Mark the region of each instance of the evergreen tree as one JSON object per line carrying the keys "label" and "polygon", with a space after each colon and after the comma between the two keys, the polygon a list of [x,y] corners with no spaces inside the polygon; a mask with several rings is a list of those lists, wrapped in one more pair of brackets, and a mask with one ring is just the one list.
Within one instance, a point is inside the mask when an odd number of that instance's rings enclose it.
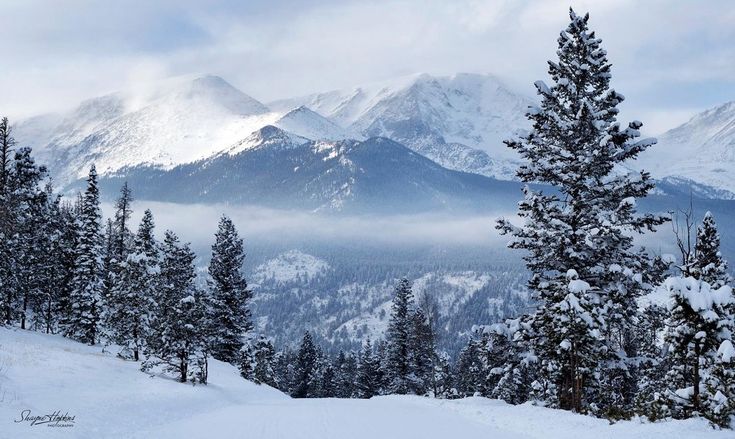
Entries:
{"label": "evergreen tree", "polygon": [[641,254],[632,250],[633,238],[629,232],[642,232],[664,221],[658,216],[636,214],[635,199],[645,197],[654,186],[648,173],[622,175],[615,172],[616,165],[632,159],[656,141],[650,139],[637,141],[642,123],[632,122],[623,130],[616,119],[622,96],[610,88],[610,66],[600,40],[588,28],[588,15],[581,17],[570,11],[571,22],[558,39],[558,61],[549,61],[549,73],[554,83],[550,88],[540,80],[535,84],[541,97],[541,106],[527,113],[534,128],[528,133],[505,143],[526,159],[517,176],[526,183],[541,182],[552,186],[559,192],[547,194],[526,186],[524,199],[519,205],[519,215],[526,223],[518,228],[505,219],[498,222],[498,230],[513,237],[509,247],[527,250],[526,264],[532,273],[528,286],[539,306],[525,321],[523,330],[529,358],[537,358],[540,363],[536,368],[543,373],[536,387],[544,388],[544,398],[549,405],[575,411],[591,409],[589,396],[617,390],[606,385],[606,373],[625,367],[633,353],[625,343],[631,332],[631,316],[636,313],[635,300],[646,288],[640,281]]}
{"label": "evergreen tree", "polygon": [[308,398],[316,396],[319,389],[317,363],[318,359],[318,351],[314,344],[310,333],[307,331],[304,335],[296,359],[294,374],[295,379],[291,396],[295,398]]}
{"label": "evergreen tree", "polygon": [[4,324],[9,325],[13,323],[15,319],[16,291],[15,261],[13,255],[12,243],[15,236],[14,229],[14,219],[15,215],[12,206],[10,195],[11,191],[8,184],[14,148],[16,142],[12,135],[8,119],[4,116],[0,121],[0,314],[0,318]]}
{"label": "evergreen tree", "polygon": [[83,196],[78,219],[78,235],[76,241],[74,269],[74,273],[69,301],[70,308],[67,322],[64,330],[66,336],[88,344],[94,344],[98,335],[98,324],[100,317],[99,303],[102,287],[101,267],[99,262],[101,251],[99,192],[95,167],[91,166],[87,182],[87,188]]}
{"label": "evergreen tree", "polygon": [[19,310],[21,328],[26,329],[30,308],[42,300],[46,268],[48,261],[44,248],[47,237],[44,233],[45,222],[47,218],[47,192],[40,186],[47,173],[45,167],[36,165],[32,157],[30,148],[19,148],[15,152],[7,183],[10,190],[10,207],[12,208],[14,235],[11,239],[16,278],[15,287],[19,296]]}
{"label": "evergreen tree", "polygon": [[340,350],[334,362],[336,396],[340,398],[352,398],[357,392],[355,380],[357,375],[358,362],[354,355]]}
{"label": "evergreen tree", "polygon": [[665,341],[670,345],[671,367],[666,375],[673,415],[678,418],[685,418],[699,415],[704,416],[715,422],[721,422],[721,413],[727,409],[722,401],[723,396],[730,394],[729,383],[712,381],[707,385],[718,362],[729,364],[729,358],[724,362],[718,360],[722,351],[729,351],[732,346],[732,334],[735,330],[733,318],[726,308],[734,303],[731,286],[723,286],[717,289],[712,289],[708,283],[692,277],[671,277],[665,281],[663,287],[670,296],[669,305],[669,316],[666,322]]}
{"label": "evergreen tree", "polygon": [[54,286],[57,297],[57,302],[55,305],[55,312],[58,316],[57,321],[57,327],[64,331],[68,326],[72,319],[72,312],[71,299],[74,286],[74,280],[76,259],[76,250],[78,245],[79,231],[79,224],[77,219],[80,215],[81,209],[81,194],[75,203],[66,203],[61,206],[61,215],[60,220],[62,228],[61,236],[55,242],[58,247],[58,256],[57,260],[63,273],[62,278],[60,283]]}
{"label": "evergreen tree", "polygon": [[335,397],[337,392],[336,374],[333,366],[328,357],[321,356],[318,364],[319,386],[318,397],[325,398]]}
{"label": "evergreen tree", "polygon": [[654,421],[665,418],[671,415],[669,408],[669,401],[667,395],[665,378],[667,371],[671,369],[671,359],[667,356],[665,347],[658,340],[664,329],[667,310],[655,304],[649,304],[642,312],[642,317],[638,333],[640,350],[639,354],[640,364],[640,375],[635,404],[636,413],[646,416],[649,420]]}
{"label": "evergreen tree", "polygon": [[120,194],[115,204],[114,228],[113,252],[114,258],[120,262],[124,261],[131,246],[133,237],[129,227],[129,223],[132,212],[132,200],[133,202],[132,192],[128,186],[127,181],[121,186]]}
{"label": "evergreen tree", "polygon": [[255,345],[255,363],[253,377],[254,382],[261,384],[266,384],[278,388],[278,383],[275,368],[275,350],[273,345],[270,340],[262,336],[261,335]]}
{"label": "evergreen tree", "polygon": [[512,347],[507,334],[509,329],[503,324],[496,324],[482,329],[479,341],[480,343],[480,353],[484,379],[483,386],[485,396],[490,396],[498,385],[505,372],[505,366],[511,364]]}
{"label": "evergreen tree", "polygon": [[380,339],[375,345],[375,359],[378,366],[377,374],[378,373],[377,382],[379,386],[379,390],[378,394],[382,395],[388,393],[387,386],[386,372],[388,351],[386,339]]}
{"label": "evergreen tree", "polygon": [[520,404],[528,401],[533,389],[533,385],[536,381],[535,360],[525,349],[524,332],[522,328],[523,319],[509,319],[505,323],[494,325],[493,329],[498,335],[503,334],[508,340],[505,364],[502,365],[502,371],[498,380],[490,394],[491,398],[501,399],[510,404]]}
{"label": "evergreen tree", "polygon": [[457,397],[457,392],[453,385],[453,379],[450,362],[450,357],[448,353],[444,352],[439,352],[434,365],[433,375],[434,373],[433,380],[435,389],[433,396],[442,399],[448,399]]}
{"label": "evergreen tree", "polygon": [[51,185],[48,183],[46,190],[46,204],[43,210],[43,218],[39,231],[42,238],[37,246],[40,257],[36,267],[40,271],[39,276],[38,294],[32,304],[34,328],[49,333],[54,333],[61,318],[60,309],[64,295],[68,295],[71,283],[73,256],[73,241],[69,242],[64,239],[70,224],[61,201],[61,197],[53,195]]}
{"label": "evergreen tree", "polygon": [[101,279],[102,284],[100,296],[100,301],[102,304],[101,318],[103,322],[103,331],[109,326],[109,321],[112,317],[108,315],[108,310],[114,307],[112,293],[116,280],[118,265],[118,261],[115,255],[115,250],[116,234],[113,220],[108,218],[102,235],[103,241],[101,249],[102,254],[101,257]]}
{"label": "evergreen tree", "polygon": [[161,250],[162,255],[155,295],[155,306],[145,347],[145,351],[148,358],[143,362],[142,369],[148,371],[161,364],[166,372],[173,372],[181,382],[189,381],[207,383],[207,333],[202,328],[206,318],[206,299],[202,292],[195,285],[195,256],[187,244],[181,244],[178,238],[173,232],[167,231]]}
{"label": "evergreen tree", "polygon": [[[721,426],[729,426],[730,416],[735,414],[735,405],[731,402],[735,394],[735,374],[732,369],[733,346],[731,337],[735,331],[735,299],[730,285],[731,279],[726,271],[727,263],[722,259],[719,249],[719,237],[712,215],[707,213],[703,222],[697,231],[697,237],[693,252],[687,252],[681,243],[684,238],[677,236],[682,254],[682,275],[669,277],[661,287],[670,297],[664,339],[669,345],[669,367],[664,379],[671,412],[674,417],[683,418],[700,415]],[[654,402],[655,409],[662,405]]]}
{"label": "evergreen tree", "polygon": [[411,331],[409,335],[410,375],[409,373],[410,388],[413,394],[422,395],[435,392],[435,384],[433,380],[433,372],[435,361],[435,339],[429,322],[422,309],[416,309],[411,316]]}
{"label": "evergreen tree", "polygon": [[404,278],[399,281],[395,289],[389,324],[386,337],[387,344],[386,371],[385,379],[388,393],[395,394],[406,394],[411,389],[410,376],[412,372],[410,339],[412,326],[411,315],[411,308],[413,295],[409,281]]}
{"label": "evergreen tree", "polygon": [[356,379],[357,397],[367,399],[379,394],[380,387],[379,378],[379,366],[372,350],[372,345],[369,337],[363,346],[359,359]]}
{"label": "evergreen tree", "polygon": [[285,349],[276,353],[274,360],[275,381],[278,389],[289,395],[293,393],[293,385],[295,381],[295,370],[294,366],[295,362],[295,355],[293,351],[287,347]]}
{"label": "evergreen tree", "polygon": [[718,288],[732,283],[732,279],[727,270],[727,263],[722,257],[720,250],[720,237],[712,214],[708,211],[704,217],[702,224],[698,227],[693,261],[690,269],[691,271],[690,275],[708,283],[714,288]]}
{"label": "evergreen tree", "polygon": [[243,241],[239,237],[234,225],[230,219],[224,216],[220,220],[218,231],[215,236],[215,242],[212,248],[212,257],[209,265],[210,285],[212,301],[212,317],[213,327],[215,331],[212,352],[214,357],[223,361],[232,362],[243,345],[242,338],[248,331],[252,330],[252,325],[248,303],[251,293],[241,272],[244,259]]}
{"label": "evergreen tree", "polygon": [[118,263],[109,302],[107,325],[111,340],[123,347],[121,355],[127,358],[132,357],[133,361],[138,361],[145,341],[149,323],[149,315],[154,308],[154,299],[156,288],[156,281],[159,268],[159,255],[158,246],[153,234],[154,224],[151,210],[146,210],[134,239],[131,251],[123,250],[126,254],[123,260]]}
{"label": "evergreen tree", "polygon": [[476,393],[484,394],[484,368],[482,362],[480,350],[480,343],[474,338],[470,338],[466,346],[460,351],[456,366],[455,377],[456,388],[461,396],[472,396]]}

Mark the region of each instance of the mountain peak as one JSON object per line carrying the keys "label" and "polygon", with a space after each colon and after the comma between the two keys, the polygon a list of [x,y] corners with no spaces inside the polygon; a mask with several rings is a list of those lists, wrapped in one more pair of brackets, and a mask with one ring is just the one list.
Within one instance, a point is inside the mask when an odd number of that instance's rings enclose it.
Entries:
{"label": "mountain peak", "polygon": [[255,131],[245,138],[235,144],[226,151],[226,154],[231,156],[236,155],[244,151],[251,150],[257,148],[272,146],[280,146],[289,148],[306,143],[310,140],[295,134],[290,133],[278,127],[271,125],[266,125]]}
{"label": "mountain peak", "polygon": [[351,137],[346,130],[323,116],[315,112],[304,105],[301,105],[289,111],[278,120],[275,125],[287,131],[312,140],[324,139],[329,140],[342,140]]}
{"label": "mountain peak", "polygon": [[238,89],[219,76],[211,75],[203,75],[185,82],[174,90],[169,96],[178,99],[189,99],[205,101],[206,104],[212,104],[221,106],[234,113],[246,116],[252,115],[263,114],[269,112],[268,107]]}

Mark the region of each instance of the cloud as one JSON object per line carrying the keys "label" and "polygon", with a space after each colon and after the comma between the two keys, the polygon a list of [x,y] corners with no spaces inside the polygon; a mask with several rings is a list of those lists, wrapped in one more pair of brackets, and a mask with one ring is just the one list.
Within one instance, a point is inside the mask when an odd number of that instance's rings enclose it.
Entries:
{"label": "cloud", "polygon": [[[6,55],[1,75],[0,111],[14,118],[75,105],[80,99],[126,87],[145,78],[197,73],[218,73],[258,99],[265,100],[347,86],[418,72],[445,74],[463,71],[496,73],[525,93],[532,93],[531,81],[545,76],[545,60],[553,56],[557,34],[566,24],[569,1],[458,0],[453,2],[435,0],[358,2],[354,1],[228,1],[198,2],[191,0],[149,2],[141,0],[118,2],[32,0],[4,6],[0,35]],[[629,97],[622,114],[637,119],[643,114],[700,109],[735,97],[735,26],[735,12],[725,0],[705,2],[650,0],[643,6],[635,1],[570,1],[579,12],[590,10],[592,27],[598,31],[614,65],[614,86]]]}
{"label": "cloud", "polygon": [[[398,245],[450,245],[480,247],[504,248],[507,238],[500,236],[494,228],[495,218],[491,216],[457,216],[438,214],[383,216],[337,216],[321,215],[305,212],[275,210],[254,206],[239,206],[165,203],[161,202],[135,201],[133,223],[137,223],[146,209],[150,209],[154,215],[158,238],[162,238],[164,230],[169,229],[178,234],[183,241],[191,242],[196,249],[206,249],[211,244],[219,219],[223,214],[229,216],[236,225],[240,234],[248,241],[253,241],[285,244],[309,240],[317,242],[366,243],[383,246]],[[106,218],[113,214],[112,204],[105,204],[102,209]]]}

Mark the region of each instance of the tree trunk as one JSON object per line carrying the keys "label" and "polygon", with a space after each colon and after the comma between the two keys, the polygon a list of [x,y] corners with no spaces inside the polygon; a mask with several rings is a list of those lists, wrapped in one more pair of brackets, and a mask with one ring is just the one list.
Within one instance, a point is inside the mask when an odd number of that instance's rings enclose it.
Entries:
{"label": "tree trunk", "polygon": [[181,373],[179,381],[183,383],[187,382],[188,368],[188,364],[186,360],[186,355],[183,351],[179,354],[180,362],[180,373]]}
{"label": "tree trunk", "polygon": [[26,291],[23,296],[23,306],[21,320],[21,329],[26,329],[26,317],[28,301],[28,294]]}
{"label": "tree trunk", "polygon": [[700,347],[699,343],[695,343],[695,354],[693,374],[693,396],[692,400],[694,409],[699,413],[700,405],[700,387],[700,369],[699,365],[700,351]]}
{"label": "tree trunk", "polygon": [[138,336],[138,330],[137,326],[134,326],[133,330],[134,350],[133,349],[134,357],[134,361],[139,361],[139,357]]}

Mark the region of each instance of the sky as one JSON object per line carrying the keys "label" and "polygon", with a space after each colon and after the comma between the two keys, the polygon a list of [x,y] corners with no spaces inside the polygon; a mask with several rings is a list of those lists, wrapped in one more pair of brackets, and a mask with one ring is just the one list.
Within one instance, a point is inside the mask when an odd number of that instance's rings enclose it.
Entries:
{"label": "sky", "polygon": [[4,54],[0,71],[0,113],[15,119],[74,107],[80,100],[131,87],[139,83],[177,75],[218,74],[248,94],[262,101],[358,85],[421,72],[438,75],[467,72],[496,74],[518,92],[533,95],[532,82],[546,77],[546,60],[554,56],[558,32],[566,26],[570,4],[578,13],[591,12],[590,25],[602,40],[613,66],[613,87],[627,97],[622,107],[623,117],[642,120],[650,133],[659,133],[687,120],[693,113],[735,99],[735,6],[728,0],[689,1],[683,0],[596,0],[592,1],[522,0],[385,1],[231,0],[125,0],[104,2],[91,0],[3,0],[0,34]]}

